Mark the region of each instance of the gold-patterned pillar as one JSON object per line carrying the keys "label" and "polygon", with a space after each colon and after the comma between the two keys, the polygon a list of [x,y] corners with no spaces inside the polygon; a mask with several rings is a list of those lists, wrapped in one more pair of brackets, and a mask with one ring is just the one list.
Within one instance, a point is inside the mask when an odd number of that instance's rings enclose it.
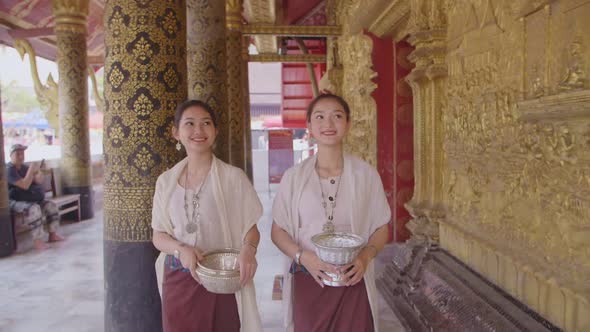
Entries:
{"label": "gold-patterned pillar", "polygon": [[227,71],[227,116],[229,127],[229,162],[235,166],[247,171],[246,145],[245,137],[246,131],[246,120],[247,108],[244,102],[244,90],[242,86],[244,82],[244,66],[243,51],[244,43],[242,33],[242,0],[226,0],[226,29]]}
{"label": "gold-patterned pillar", "polygon": [[4,150],[4,143],[2,115],[2,104],[0,101],[0,258],[12,254],[15,248],[15,242],[12,222],[10,213],[8,197],[8,190]]}
{"label": "gold-patterned pillar", "polygon": [[93,207],[93,199],[88,119],[88,93],[87,74],[86,29],[89,0],[52,0],[53,14],[55,18],[55,32],[57,40],[57,61],[59,74],[58,91],[58,104],[62,158],[60,166],[63,190],[64,194],[80,194],[81,200],[81,215],[82,219],[92,218],[94,214]]}
{"label": "gold-patterned pillar", "polygon": [[217,157],[226,162],[230,162],[229,140],[230,136],[230,120],[227,108],[227,82],[226,29],[225,2],[221,0],[187,0],[187,41],[188,63],[188,95],[190,99],[198,99],[207,102],[215,110],[218,121],[218,133],[215,146],[215,153]]}
{"label": "gold-patterned pillar", "polygon": [[413,217],[407,225],[412,234],[412,240],[421,243],[437,244],[439,240],[439,221],[445,217],[443,197],[443,170],[444,162],[442,122],[443,107],[445,102],[447,67],[445,62],[446,50],[446,21],[442,3],[434,0],[413,3],[411,11],[411,19],[415,25],[416,30],[410,34],[408,41],[416,48],[409,56],[409,60],[414,63],[415,67],[406,79],[413,89],[414,113],[414,176],[415,182],[413,198],[405,206]]}
{"label": "gold-patterned pillar", "polygon": [[157,285],[154,265],[158,252],[152,244],[151,214],[155,183],[158,176],[177,162],[182,157],[176,150],[171,131],[175,109],[186,97],[186,5],[184,1],[174,0],[143,1],[111,0],[106,2],[104,18],[106,51],[105,66],[105,132],[103,141],[105,166],[104,205],[105,327],[105,331],[162,331],[160,298]]}

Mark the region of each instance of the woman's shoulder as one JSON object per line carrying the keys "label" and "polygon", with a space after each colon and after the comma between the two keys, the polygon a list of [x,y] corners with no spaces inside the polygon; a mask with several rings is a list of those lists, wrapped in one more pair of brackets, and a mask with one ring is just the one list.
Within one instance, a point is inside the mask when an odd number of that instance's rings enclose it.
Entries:
{"label": "woman's shoulder", "polygon": [[246,175],[245,171],[240,168],[225,162],[220,159],[216,158],[215,160],[217,169],[217,172],[222,175],[223,178],[234,179],[238,178],[241,179],[247,179],[247,175]]}
{"label": "woman's shoulder", "polygon": [[315,159],[314,157],[309,157],[301,162],[293,166],[292,166],[285,171],[283,175],[283,178],[287,177],[288,178],[297,177],[297,175],[301,175],[302,172],[309,167],[313,166]]}
{"label": "woman's shoulder", "polygon": [[373,176],[377,175],[378,177],[378,173],[375,167],[366,161],[356,156],[347,154],[346,157],[349,160],[351,167],[355,173],[359,173],[368,175]]}
{"label": "woman's shoulder", "polygon": [[[167,183],[171,181],[175,181],[181,171],[183,166],[186,162],[184,159],[176,164],[172,167],[161,173],[157,180],[157,183]],[[175,177],[176,174],[176,178]]]}

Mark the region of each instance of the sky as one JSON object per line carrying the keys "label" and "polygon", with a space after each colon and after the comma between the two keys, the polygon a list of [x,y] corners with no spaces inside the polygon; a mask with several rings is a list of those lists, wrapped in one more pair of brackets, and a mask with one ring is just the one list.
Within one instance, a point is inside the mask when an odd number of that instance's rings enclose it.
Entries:
{"label": "sky", "polygon": [[[15,81],[17,82],[16,86],[29,87],[34,86],[27,54],[23,60],[21,59],[19,54],[14,48],[2,45],[0,45],[0,80],[5,84]],[[42,58],[36,56],[39,76],[42,83],[46,82],[48,74],[51,73],[55,81],[58,81],[58,73],[57,64]]]}

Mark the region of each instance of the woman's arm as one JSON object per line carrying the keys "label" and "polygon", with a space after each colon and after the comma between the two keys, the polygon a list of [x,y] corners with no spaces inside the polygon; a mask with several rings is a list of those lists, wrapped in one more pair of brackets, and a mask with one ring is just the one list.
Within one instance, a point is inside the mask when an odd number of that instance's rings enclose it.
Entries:
{"label": "woman's arm", "polygon": [[370,237],[366,246],[361,251],[353,262],[341,269],[345,271],[351,268],[344,276],[344,280],[348,280],[346,284],[348,286],[354,285],[361,281],[371,260],[375,258],[385,245],[388,239],[388,232],[387,228],[388,224],[385,224],[377,229]]}
{"label": "woman's arm", "polygon": [[255,257],[260,239],[260,234],[258,230],[256,225],[253,225],[244,237],[242,247],[239,254],[238,261],[240,268],[240,282],[242,286],[246,285],[254,276],[257,269],[257,262]]}
{"label": "woman's arm", "polygon": [[175,251],[178,250],[180,260],[183,267],[189,270],[195,280],[199,281],[196,271],[197,262],[203,258],[201,251],[197,248],[185,245],[185,244],[175,239],[167,233],[154,230],[153,233],[153,238],[152,242],[157,249],[167,254],[174,255]]}
{"label": "woman's arm", "polygon": [[303,265],[314,278],[317,283],[322,287],[325,287],[321,279],[330,280],[332,279],[323,272],[327,271],[333,273],[337,273],[337,268],[320,260],[314,252],[303,250],[292,238],[289,234],[274,222],[272,223],[271,238],[274,244],[286,255],[294,259],[297,253],[300,252],[300,264]]}

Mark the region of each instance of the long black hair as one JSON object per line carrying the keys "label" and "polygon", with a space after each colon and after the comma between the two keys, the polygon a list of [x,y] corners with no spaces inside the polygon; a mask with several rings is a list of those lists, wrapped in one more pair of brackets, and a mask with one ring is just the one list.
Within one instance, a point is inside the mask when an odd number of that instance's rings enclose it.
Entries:
{"label": "long black hair", "polygon": [[317,103],[322,100],[326,99],[330,99],[334,100],[339,103],[342,107],[346,115],[346,120],[349,121],[350,119],[350,109],[348,103],[341,97],[337,95],[331,94],[327,93],[329,94],[322,94],[314,98],[308,106],[306,115],[306,119],[309,124],[311,121],[311,116],[314,108]]}
{"label": "long black hair", "polygon": [[217,118],[215,113],[211,106],[205,102],[200,100],[187,100],[179,105],[176,110],[174,120],[174,124],[176,128],[179,128],[181,118],[183,114],[188,108],[193,107],[199,107],[205,110],[211,117],[214,127],[217,128]]}

